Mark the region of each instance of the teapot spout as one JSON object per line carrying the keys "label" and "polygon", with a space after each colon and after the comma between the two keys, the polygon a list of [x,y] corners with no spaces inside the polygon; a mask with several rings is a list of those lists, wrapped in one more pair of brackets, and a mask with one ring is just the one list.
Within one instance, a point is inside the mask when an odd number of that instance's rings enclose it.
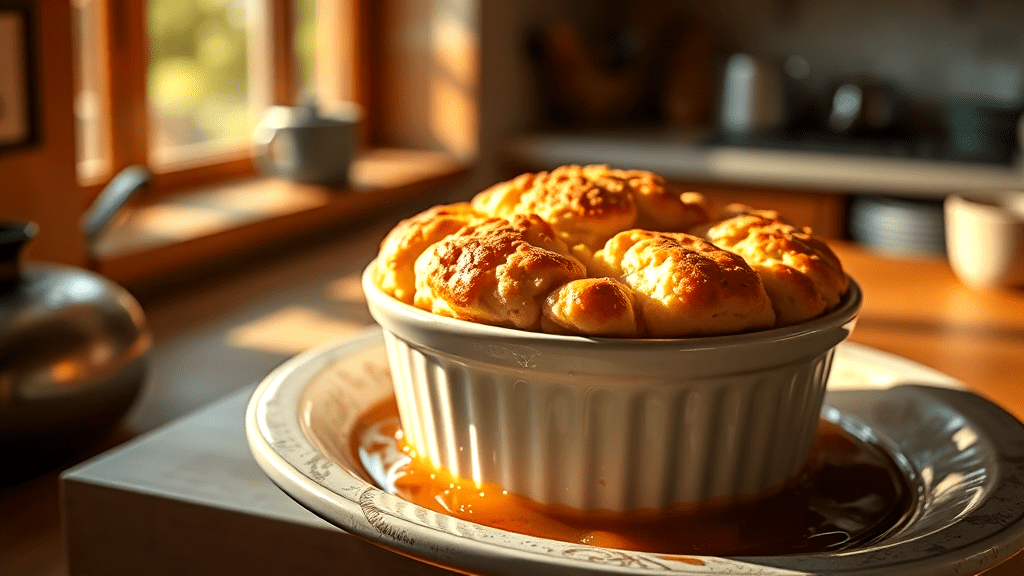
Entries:
{"label": "teapot spout", "polygon": [[15,221],[0,221],[0,291],[5,290],[17,283],[20,276],[21,266],[21,253],[29,241],[35,237],[38,231],[38,226],[35,222],[27,221]]}
{"label": "teapot spout", "polygon": [[117,174],[103,190],[84,215],[81,223],[82,229],[88,243],[92,243],[95,238],[101,233],[127,201],[150,182],[151,175],[148,169],[140,165],[134,165],[126,168]]}

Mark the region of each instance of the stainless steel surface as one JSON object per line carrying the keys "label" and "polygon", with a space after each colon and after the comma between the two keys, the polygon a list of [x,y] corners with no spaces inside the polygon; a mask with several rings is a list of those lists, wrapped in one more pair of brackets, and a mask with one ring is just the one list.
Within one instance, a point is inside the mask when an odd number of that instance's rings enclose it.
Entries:
{"label": "stainless steel surface", "polygon": [[[125,413],[142,385],[151,341],[141,307],[127,291],[99,275],[74,267],[38,263],[18,264],[18,247],[32,237],[32,226],[21,223],[0,223],[7,255],[0,278],[0,448],[7,459],[16,459],[24,473],[38,466],[52,465],[105,433]],[[0,475],[0,484],[7,479]]]}
{"label": "stainless steel surface", "polygon": [[782,127],[785,120],[785,97],[781,71],[767,62],[746,54],[735,54],[730,56],[725,66],[720,115],[721,128],[727,133],[733,135],[763,134],[772,132]]}
{"label": "stainless steel surface", "polygon": [[859,130],[870,133],[876,133],[889,129],[893,124],[898,106],[895,92],[888,86],[880,83],[862,82],[849,82],[841,85],[833,92],[828,123],[830,130],[839,133],[847,133]]}

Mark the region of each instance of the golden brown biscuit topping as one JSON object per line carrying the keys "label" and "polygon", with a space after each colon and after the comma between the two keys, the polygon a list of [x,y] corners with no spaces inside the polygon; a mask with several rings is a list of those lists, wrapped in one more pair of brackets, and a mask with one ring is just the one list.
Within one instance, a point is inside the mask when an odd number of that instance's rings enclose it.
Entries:
{"label": "golden brown biscuit topping", "polygon": [[633,293],[629,287],[611,278],[603,277],[573,280],[554,290],[545,300],[541,324],[542,330],[551,333],[578,334],[615,337],[635,337],[642,332]]}
{"label": "golden brown biscuit topping", "polygon": [[513,214],[537,214],[550,224],[563,240],[571,246],[582,244],[593,250],[599,249],[605,241],[619,231],[635,227],[669,231],[683,231],[708,219],[702,196],[694,193],[680,194],[672,190],[660,176],[646,171],[612,169],[603,165],[563,166],[548,172],[522,175],[512,180],[495,185],[477,195],[472,201],[474,208],[485,213],[507,218]]}
{"label": "golden brown biscuit topping", "polygon": [[568,281],[585,277],[585,268],[577,261],[567,255],[567,247],[555,236],[549,225],[535,215],[515,215],[511,221],[495,218],[469,225],[433,245],[420,256],[415,263],[416,283],[415,306],[437,314],[467,320],[526,329],[539,329],[541,303],[552,290]]}
{"label": "golden brown biscuit topping", "polygon": [[835,254],[808,230],[799,230],[780,221],[776,212],[731,204],[720,222],[709,222],[707,205],[700,193],[677,193],[658,176],[646,171],[612,169],[605,166],[564,166],[548,172],[526,174],[488,188],[466,203],[435,207],[400,223],[382,243],[374,278],[380,288],[398,299],[434,313],[464,320],[530,330],[597,336],[679,337],[743,332],[804,321],[835,307],[847,289],[847,278]]}
{"label": "golden brown biscuit topping", "polygon": [[616,235],[593,257],[619,273],[623,282],[632,288],[640,305],[647,333],[656,337],[720,334],[767,328],[774,324],[774,312],[758,275],[737,255],[721,249],[702,239],[684,233],[663,233],[640,230],[630,230]]}
{"label": "golden brown biscuit topping", "polygon": [[456,204],[436,206],[402,221],[386,236],[381,245],[375,271],[375,283],[389,294],[406,303],[413,303],[415,288],[414,262],[425,250],[448,235],[456,233],[468,224],[482,220],[484,216],[475,211],[468,202]]}
{"label": "golden brown biscuit topping", "polygon": [[706,231],[705,237],[712,242],[743,257],[760,275],[774,306],[778,325],[789,325],[815,317],[836,306],[848,287],[848,280],[837,257],[825,243],[811,234],[769,217],[762,211],[732,217],[714,225]]}

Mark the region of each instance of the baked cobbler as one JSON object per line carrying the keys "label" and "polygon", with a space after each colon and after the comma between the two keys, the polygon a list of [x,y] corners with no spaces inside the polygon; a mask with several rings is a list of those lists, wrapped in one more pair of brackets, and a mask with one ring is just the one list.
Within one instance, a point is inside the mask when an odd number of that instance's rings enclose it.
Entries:
{"label": "baked cobbler", "polygon": [[742,333],[798,323],[819,316],[837,306],[849,283],[837,257],[818,236],[783,222],[777,212],[730,204],[714,218],[702,194],[674,190],[663,178],[650,172],[594,166],[562,166],[551,171],[525,174],[482,191],[469,202],[434,207],[399,223],[382,243],[375,273],[376,286],[399,300],[439,315],[486,324],[541,332],[595,336],[667,338]]}

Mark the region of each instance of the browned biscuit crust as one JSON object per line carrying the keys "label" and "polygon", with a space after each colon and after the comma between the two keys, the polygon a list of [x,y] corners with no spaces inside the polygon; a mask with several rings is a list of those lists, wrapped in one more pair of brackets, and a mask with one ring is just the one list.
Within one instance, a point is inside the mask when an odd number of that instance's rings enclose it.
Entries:
{"label": "browned biscuit crust", "polygon": [[416,289],[414,303],[417,307],[444,316],[483,323],[538,331],[543,301],[552,290],[568,281],[585,277],[585,267],[568,254],[568,248],[557,238],[549,225],[536,215],[514,215],[510,221],[494,218],[468,225],[425,250],[415,263]]}
{"label": "browned biscuit crust", "polygon": [[[633,227],[653,231],[676,232],[684,232],[695,226],[709,221],[709,213],[706,201],[703,195],[693,191],[679,193],[670,187],[658,176],[652,175],[654,179],[644,176],[636,177],[634,184],[639,212],[638,218]],[[647,172],[640,172],[641,176],[651,174]]]}
{"label": "browned biscuit crust", "polygon": [[582,244],[593,250],[600,248],[606,240],[618,232],[635,227],[671,231],[683,231],[709,219],[702,195],[694,193],[680,194],[670,188],[660,176],[646,171],[612,169],[603,165],[577,166],[561,166],[549,172],[522,175],[512,180],[495,185],[477,195],[472,201],[473,206],[482,213],[507,218],[513,214],[536,214],[548,222],[564,241],[571,246]]}
{"label": "browned biscuit crust", "polygon": [[632,289],[613,279],[604,277],[574,280],[560,286],[545,299],[542,315],[541,327],[544,332],[613,337],[636,337],[642,332]]}
{"label": "browned biscuit crust", "polygon": [[782,222],[777,212],[736,204],[725,207],[718,222],[710,222],[704,196],[694,193],[677,194],[658,175],[638,170],[618,170],[596,165],[561,167],[551,171],[523,175],[483,191],[467,203],[437,206],[401,222],[383,241],[373,277],[379,287],[396,298],[439,315],[521,329],[600,336],[678,337],[735,333],[797,323],[815,317],[837,306],[849,282],[836,255],[807,229],[799,230]]}
{"label": "browned biscuit crust", "polygon": [[409,304],[413,303],[416,288],[414,268],[415,261],[428,247],[461,229],[468,224],[482,221],[485,217],[474,210],[468,202],[447,205],[441,205],[433,207],[398,223],[384,239],[381,244],[374,273],[375,283],[383,290],[397,299]]}
{"label": "browned biscuit crust", "polygon": [[801,230],[760,213],[750,213],[733,217],[711,226],[705,233],[705,237],[716,245],[740,255],[759,273],[775,310],[778,325],[790,325],[816,317],[836,306],[848,287],[848,279],[838,258],[826,244],[807,230]]}
{"label": "browned biscuit crust", "polygon": [[687,234],[630,230],[616,235],[593,257],[618,274],[621,281],[631,288],[640,307],[647,335],[658,337],[676,337],[733,333],[772,327],[775,319],[771,304],[759,277],[739,256],[719,248],[702,239]]}

